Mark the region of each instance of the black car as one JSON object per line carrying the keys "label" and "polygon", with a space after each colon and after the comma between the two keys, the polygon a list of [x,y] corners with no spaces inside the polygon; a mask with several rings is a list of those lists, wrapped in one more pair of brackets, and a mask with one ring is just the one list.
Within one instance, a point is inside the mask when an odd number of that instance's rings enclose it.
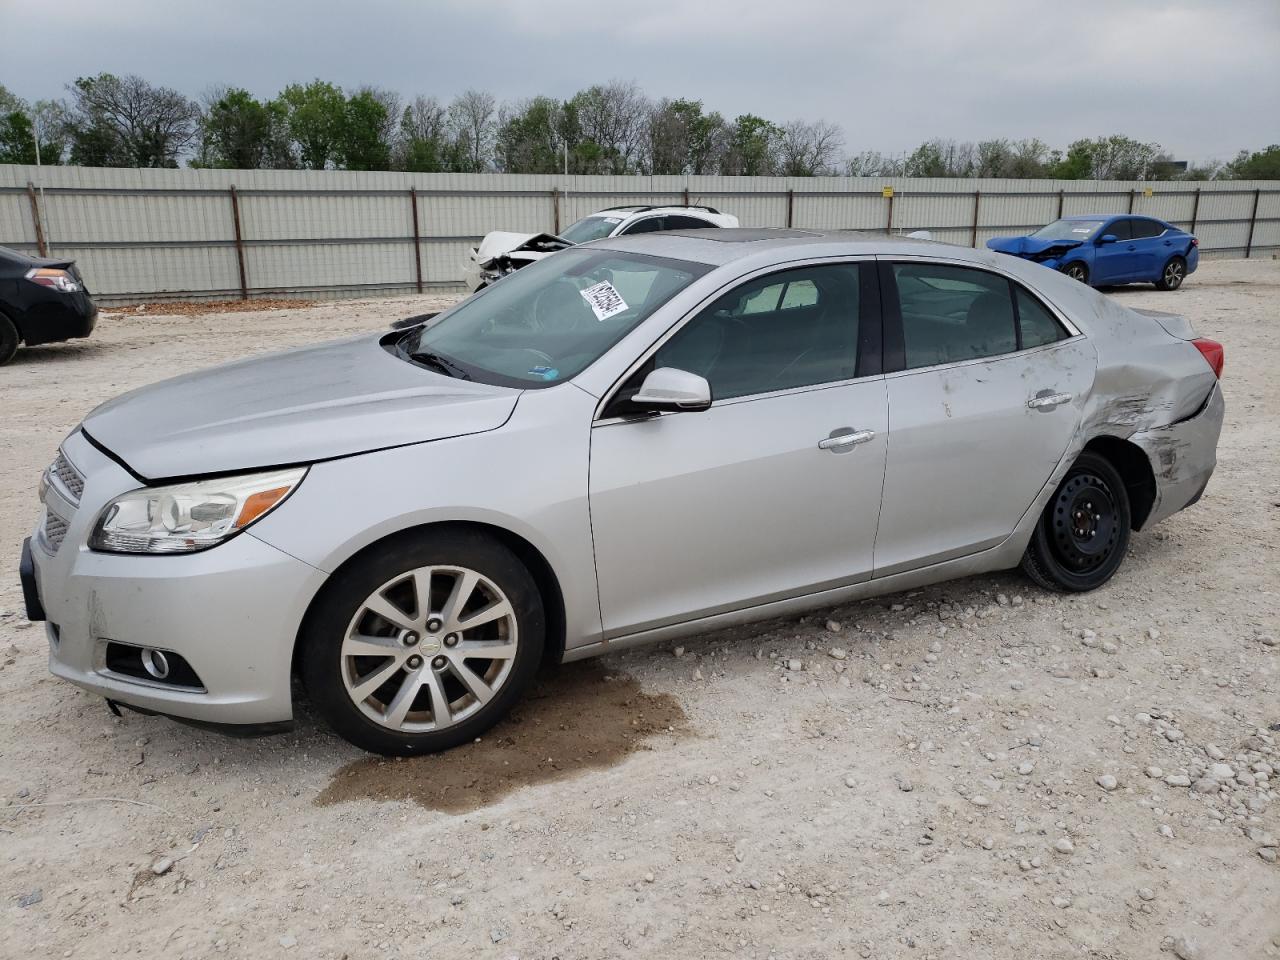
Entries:
{"label": "black car", "polygon": [[0,246],[0,366],[12,359],[21,343],[30,346],[89,336],[95,326],[97,310],[73,261],[37,258]]}

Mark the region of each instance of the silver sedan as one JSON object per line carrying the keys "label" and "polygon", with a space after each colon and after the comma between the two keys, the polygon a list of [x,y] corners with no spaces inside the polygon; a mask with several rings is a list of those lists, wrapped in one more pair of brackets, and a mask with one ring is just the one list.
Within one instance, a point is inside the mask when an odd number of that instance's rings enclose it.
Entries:
{"label": "silver sedan", "polygon": [[1131,535],[1196,502],[1210,478],[1223,416],[1222,349],[1175,315],[1137,313],[1056,272],[1007,256],[929,242],[841,233],[724,229],[607,240],[563,251],[527,267],[419,327],[314,346],[177,378],[122,396],[92,412],[65,441],[42,483],[43,514],[22,558],[28,616],[46,622],[52,672],[123,706],[202,724],[268,731],[292,721],[294,676],[334,730],[361,748],[394,755],[439,750],[473,739],[507,712],[543,662],[575,660],[642,644],[1019,565],[1042,588],[1083,592],[1106,582],[1123,562]]}

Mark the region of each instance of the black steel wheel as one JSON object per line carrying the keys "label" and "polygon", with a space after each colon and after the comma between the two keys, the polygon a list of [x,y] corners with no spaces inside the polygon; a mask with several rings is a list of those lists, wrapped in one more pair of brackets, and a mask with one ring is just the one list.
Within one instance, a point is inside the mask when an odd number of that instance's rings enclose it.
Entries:
{"label": "black steel wheel", "polygon": [[1129,540],[1131,520],[1130,504],[1123,479],[1107,459],[1090,452],[1084,452],[1070,469],[1044,509],[1022,562],[1022,569],[1036,582],[1049,590],[1086,591],[1097,588],[1110,579],[1123,561]]}

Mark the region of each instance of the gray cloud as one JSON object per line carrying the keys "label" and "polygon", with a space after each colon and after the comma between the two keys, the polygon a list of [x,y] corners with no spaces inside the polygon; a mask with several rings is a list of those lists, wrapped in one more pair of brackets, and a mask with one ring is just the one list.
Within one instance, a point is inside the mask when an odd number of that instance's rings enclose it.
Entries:
{"label": "gray cloud", "polygon": [[[437,0],[431,3],[366,0],[358,4],[308,0],[198,2],[194,0],[62,0],[54,28],[6,51],[0,82],[28,99],[63,96],[66,81],[101,71],[135,73],[195,95],[216,84],[234,83],[266,97],[290,82],[322,77],[350,87],[369,82],[411,96],[422,92],[447,97],[469,87],[487,88],[504,100],[539,93],[563,97],[595,81],[633,79],[652,96],[691,96],[730,116],[749,110],[776,119],[823,118],[843,125],[849,150],[905,151],[933,135],[960,139],[1035,136],[1061,147],[1075,138],[1119,132],[1162,143],[1180,158],[1203,159],[1280,141],[1280,4],[1273,0],[1150,3],[1146,0],[1076,0],[1072,4],[1005,0],[968,3],[928,0],[894,4],[808,0],[647,0],[643,4],[577,0]],[[0,0],[0,18],[13,24],[21,12],[15,0]]]}

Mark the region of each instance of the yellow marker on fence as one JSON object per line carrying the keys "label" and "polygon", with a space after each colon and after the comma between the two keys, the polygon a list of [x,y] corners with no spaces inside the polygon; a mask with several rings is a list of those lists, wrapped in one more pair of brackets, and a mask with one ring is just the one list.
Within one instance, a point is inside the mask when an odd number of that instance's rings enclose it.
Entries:
{"label": "yellow marker on fence", "polygon": [[1149,187],[1145,187],[1143,193],[1144,197],[1153,197],[1153,190]]}
{"label": "yellow marker on fence", "polygon": [[882,193],[883,197],[888,198],[892,198],[894,195],[894,190],[892,186],[884,186],[882,189]]}

